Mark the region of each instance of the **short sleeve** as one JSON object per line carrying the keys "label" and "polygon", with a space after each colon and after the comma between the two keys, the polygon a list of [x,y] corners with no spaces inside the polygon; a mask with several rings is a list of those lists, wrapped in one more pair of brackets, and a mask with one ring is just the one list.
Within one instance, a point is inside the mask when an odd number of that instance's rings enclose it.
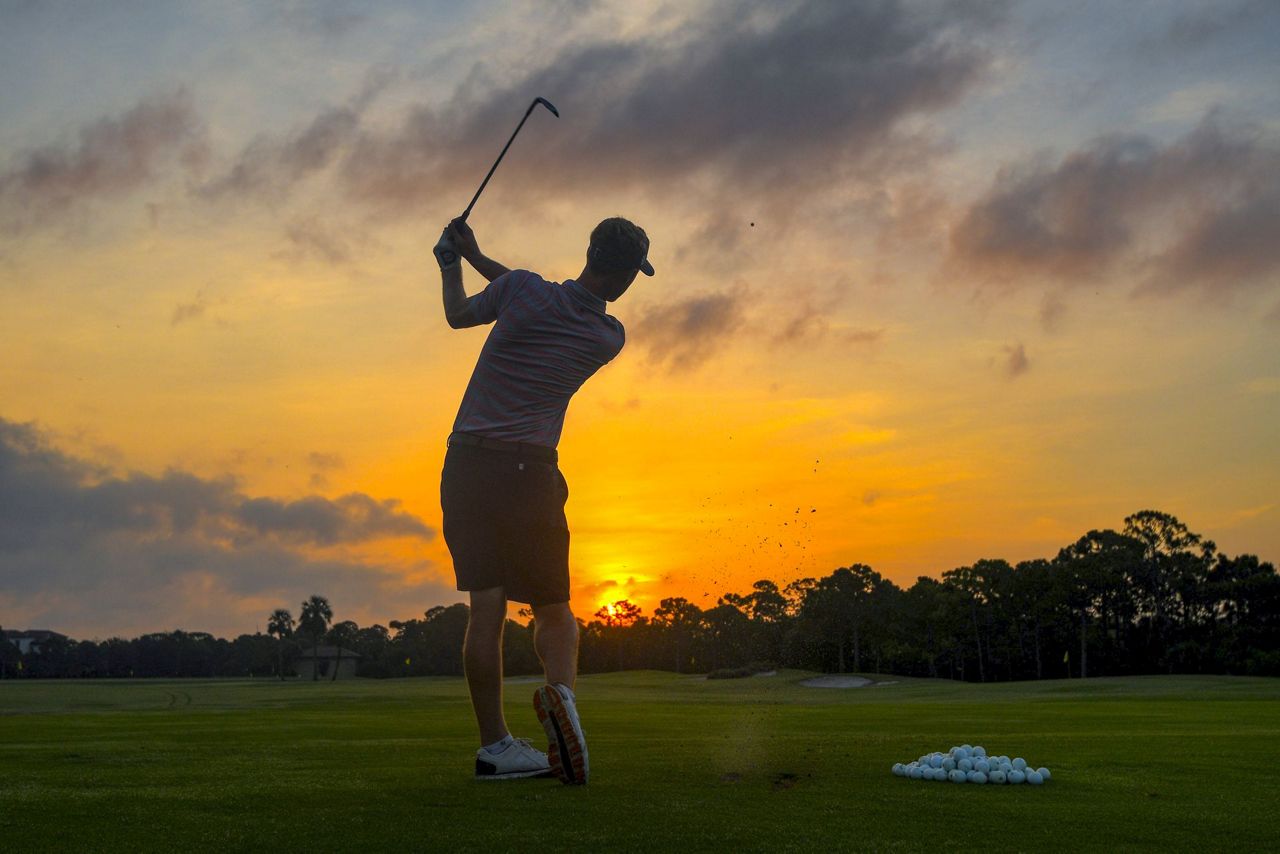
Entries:
{"label": "short sleeve", "polygon": [[510,303],[516,292],[526,279],[528,271],[512,270],[496,278],[487,285],[485,289],[476,295],[470,306],[477,320],[483,324],[493,323]]}

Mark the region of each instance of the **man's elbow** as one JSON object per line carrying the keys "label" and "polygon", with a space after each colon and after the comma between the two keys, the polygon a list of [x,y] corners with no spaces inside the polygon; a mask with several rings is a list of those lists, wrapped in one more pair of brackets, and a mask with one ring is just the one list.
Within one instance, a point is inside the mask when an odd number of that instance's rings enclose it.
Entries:
{"label": "man's elbow", "polygon": [[464,329],[477,325],[475,318],[469,310],[465,310],[460,312],[450,314],[446,313],[446,320],[449,326],[453,329]]}

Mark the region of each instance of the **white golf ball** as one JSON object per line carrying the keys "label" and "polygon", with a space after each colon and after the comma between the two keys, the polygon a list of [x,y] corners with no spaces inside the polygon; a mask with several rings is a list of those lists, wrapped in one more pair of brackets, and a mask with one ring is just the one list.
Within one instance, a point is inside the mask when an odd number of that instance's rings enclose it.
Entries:
{"label": "white golf ball", "polygon": [[938,754],[933,754],[929,759],[929,764],[931,768],[938,769],[942,767],[943,760],[942,756]]}
{"label": "white golf ball", "polygon": [[901,763],[894,763],[892,767],[892,773],[896,776],[902,776],[903,772],[903,767]]}
{"label": "white golf ball", "polygon": [[1014,770],[1024,771],[1027,767],[1027,763],[1025,759],[1019,757],[1012,760],[1012,766]]}
{"label": "white golf ball", "polygon": [[1035,785],[1039,785],[1043,784],[1044,780],[1043,776],[1037,771],[1028,771],[1026,774],[1026,781],[1030,784]]}
{"label": "white golf ball", "polygon": [[966,774],[964,772],[957,770],[953,770],[949,772],[949,778],[952,783],[962,783],[966,782],[967,778]]}
{"label": "white golf ball", "polygon": [[965,772],[969,772],[973,770],[973,763],[971,759],[967,758],[962,758],[957,763],[958,770]]}
{"label": "white golf ball", "polygon": [[1015,770],[1008,772],[1007,777],[1009,784],[1022,784],[1026,778],[1025,772],[1018,770]]}
{"label": "white golf ball", "polygon": [[996,784],[1002,784],[1006,783],[1006,775],[1004,771],[1000,770],[995,770],[990,773],[988,778],[991,783]]}
{"label": "white golf ball", "polygon": [[957,764],[955,759],[951,757],[947,757],[942,760],[941,768],[948,772],[956,770]]}
{"label": "white golf ball", "polygon": [[910,769],[909,774],[909,778],[917,780],[923,779],[924,771],[919,767],[915,767]]}
{"label": "white golf ball", "polygon": [[1036,772],[1040,774],[1045,781],[1051,780],[1051,775],[1049,769],[1046,767],[1040,767],[1036,769]]}
{"label": "white golf ball", "polygon": [[987,776],[980,772],[974,771],[969,773],[968,778],[968,782],[978,784],[985,784],[987,781]]}
{"label": "white golf ball", "polygon": [[985,774],[990,772],[991,768],[990,763],[985,759],[978,759],[974,764],[974,770],[981,772]]}
{"label": "white golf ball", "polygon": [[972,751],[975,756],[982,757],[986,757],[987,754],[985,748],[981,746],[975,746]]}

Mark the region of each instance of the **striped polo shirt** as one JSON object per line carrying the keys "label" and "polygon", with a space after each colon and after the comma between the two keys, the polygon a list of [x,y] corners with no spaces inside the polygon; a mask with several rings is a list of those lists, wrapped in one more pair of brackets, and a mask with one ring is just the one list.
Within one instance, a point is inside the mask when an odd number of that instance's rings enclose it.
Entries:
{"label": "striped polo shirt", "polygon": [[513,270],[493,280],[471,303],[472,312],[483,324],[497,322],[488,336],[462,400],[452,429],[501,440],[530,443],[551,448],[557,447],[569,401],[584,382],[619,353],[625,343],[624,325],[606,312],[606,302],[572,279],[560,285],[527,270]]}

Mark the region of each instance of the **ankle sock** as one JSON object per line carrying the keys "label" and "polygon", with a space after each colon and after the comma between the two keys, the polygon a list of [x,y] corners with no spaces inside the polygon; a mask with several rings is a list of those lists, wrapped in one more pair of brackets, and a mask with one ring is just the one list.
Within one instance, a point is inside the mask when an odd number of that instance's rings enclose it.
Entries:
{"label": "ankle sock", "polygon": [[495,755],[501,753],[507,747],[514,742],[514,737],[508,733],[504,738],[488,745],[484,745],[482,749],[491,755]]}

